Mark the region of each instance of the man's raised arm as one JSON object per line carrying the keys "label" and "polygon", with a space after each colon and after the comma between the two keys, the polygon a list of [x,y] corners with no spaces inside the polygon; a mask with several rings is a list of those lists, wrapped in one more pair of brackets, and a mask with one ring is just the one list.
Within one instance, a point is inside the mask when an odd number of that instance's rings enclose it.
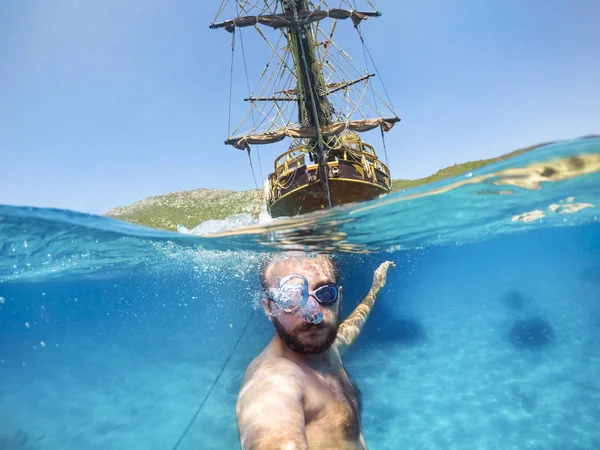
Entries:
{"label": "man's raised arm", "polygon": [[341,356],[343,355],[354,342],[360,333],[374,304],[376,298],[381,288],[385,285],[387,277],[387,272],[390,266],[395,266],[394,262],[386,261],[377,268],[374,274],[373,283],[367,295],[344,322],[340,325],[335,343]]}

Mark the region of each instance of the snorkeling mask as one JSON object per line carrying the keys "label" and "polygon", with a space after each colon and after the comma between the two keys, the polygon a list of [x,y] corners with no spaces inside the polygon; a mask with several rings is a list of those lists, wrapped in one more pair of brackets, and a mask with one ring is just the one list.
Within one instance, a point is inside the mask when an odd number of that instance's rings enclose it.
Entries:
{"label": "snorkeling mask", "polygon": [[328,284],[320,287],[312,291],[308,291],[308,281],[304,276],[296,274],[292,274],[279,279],[278,288],[271,289],[272,298],[280,309],[287,313],[295,313],[301,315],[307,322],[311,322],[316,324],[321,322],[323,317],[322,313],[313,313],[316,305],[312,302],[309,304],[308,300],[309,296],[314,297],[320,304],[330,305],[336,302],[339,296],[339,292],[341,288],[334,284]]}

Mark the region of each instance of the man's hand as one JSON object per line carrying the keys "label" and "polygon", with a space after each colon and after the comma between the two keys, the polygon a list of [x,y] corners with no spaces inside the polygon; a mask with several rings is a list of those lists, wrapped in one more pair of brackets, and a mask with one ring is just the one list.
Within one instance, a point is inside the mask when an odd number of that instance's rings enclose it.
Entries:
{"label": "man's hand", "polygon": [[395,263],[388,261],[384,261],[376,270],[374,276],[374,284],[381,288],[385,285],[387,277],[387,272],[390,267],[395,267]]}

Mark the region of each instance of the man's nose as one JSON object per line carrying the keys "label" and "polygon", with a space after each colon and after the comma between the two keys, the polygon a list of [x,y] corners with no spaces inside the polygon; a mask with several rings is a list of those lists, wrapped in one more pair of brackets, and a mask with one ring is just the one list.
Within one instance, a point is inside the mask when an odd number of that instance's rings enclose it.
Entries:
{"label": "man's nose", "polygon": [[310,295],[303,315],[303,320],[308,323],[320,323],[323,318],[323,312],[319,311],[318,304],[316,301],[310,298]]}

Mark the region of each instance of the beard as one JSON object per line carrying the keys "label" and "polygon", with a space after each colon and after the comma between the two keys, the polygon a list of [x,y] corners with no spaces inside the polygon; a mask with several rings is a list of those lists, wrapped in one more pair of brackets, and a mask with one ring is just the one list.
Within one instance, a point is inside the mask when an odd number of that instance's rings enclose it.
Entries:
{"label": "beard", "polygon": [[[319,354],[324,352],[329,349],[336,339],[338,329],[342,321],[338,318],[336,322],[332,324],[313,324],[307,323],[290,332],[284,328],[277,318],[274,318],[273,321],[275,328],[279,336],[285,345],[293,351],[299,354]],[[307,336],[301,332],[312,329],[326,329],[326,333],[315,336],[311,335]]]}

